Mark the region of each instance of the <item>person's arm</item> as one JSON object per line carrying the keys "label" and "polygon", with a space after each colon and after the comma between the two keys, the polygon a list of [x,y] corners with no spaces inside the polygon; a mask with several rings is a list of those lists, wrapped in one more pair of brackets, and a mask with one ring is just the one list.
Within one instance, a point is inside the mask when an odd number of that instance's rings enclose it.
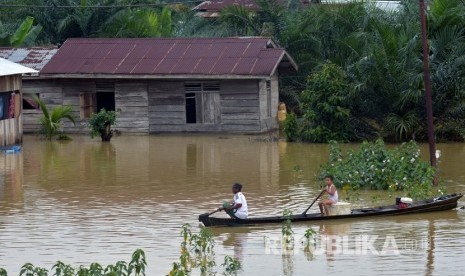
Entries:
{"label": "person's arm", "polygon": [[235,202],[233,204],[233,208],[231,209],[238,209],[242,207],[242,195],[237,194],[235,198]]}
{"label": "person's arm", "polygon": [[328,194],[332,196],[335,194],[336,190],[336,189],[335,185],[332,185],[330,189],[328,190],[330,191],[327,191]]}
{"label": "person's arm", "polygon": [[230,204],[230,205],[223,207],[218,208],[218,210],[230,210],[234,209],[235,205],[235,203],[233,202],[231,203]]}

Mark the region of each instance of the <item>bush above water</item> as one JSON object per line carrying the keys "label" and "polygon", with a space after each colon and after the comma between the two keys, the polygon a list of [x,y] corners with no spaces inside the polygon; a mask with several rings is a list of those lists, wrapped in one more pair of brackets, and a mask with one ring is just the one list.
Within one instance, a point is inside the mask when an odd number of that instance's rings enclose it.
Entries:
{"label": "bush above water", "polygon": [[323,179],[325,175],[333,175],[335,179],[335,184],[340,188],[353,190],[368,189],[398,191],[402,191],[407,195],[416,198],[421,198],[432,194],[432,185],[434,176],[436,170],[420,158],[420,151],[417,145],[414,141],[407,142],[392,150],[388,150],[381,139],[374,142],[363,142],[358,150],[350,150],[344,155],[336,142],[330,143],[330,157],[328,163],[321,166],[319,173],[319,178]]}

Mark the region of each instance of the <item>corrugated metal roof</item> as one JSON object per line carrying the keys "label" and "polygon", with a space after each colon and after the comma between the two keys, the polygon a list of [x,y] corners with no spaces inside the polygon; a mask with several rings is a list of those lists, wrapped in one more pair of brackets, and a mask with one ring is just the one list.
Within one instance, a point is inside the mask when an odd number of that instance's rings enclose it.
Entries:
{"label": "corrugated metal roof", "polygon": [[22,74],[26,74],[37,73],[37,71],[33,69],[20,65],[2,58],[0,58],[0,76],[4,76]]}
{"label": "corrugated metal roof", "polygon": [[0,47],[0,57],[8,60],[36,70],[40,71],[58,50],[59,49],[55,47],[51,48],[40,47],[26,48],[6,48]]}
{"label": "corrugated metal roof", "polygon": [[[213,0],[209,1],[204,1],[198,5],[193,8],[192,10],[197,12],[196,16],[207,18],[217,18],[220,16],[220,12],[224,9],[229,6],[237,5],[238,6],[242,6],[252,11],[256,12],[261,11],[262,8],[257,4],[256,0]],[[276,3],[284,7],[288,4],[286,0],[277,0]],[[300,0],[301,7],[308,6],[310,2],[309,0]]]}
{"label": "corrugated metal roof", "polygon": [[[284,57],[292,61],[283,48],[268,48],[275,46],[269,38],[252,37],[250,38],[149,38],[143,39],[77,38],[69,39],[61,46],[59,50],[41,71],[41,74],[109,74],[132,75],[241,75],[258,76],[271,75]],[[295,70],[296,65],[292,64]]]}

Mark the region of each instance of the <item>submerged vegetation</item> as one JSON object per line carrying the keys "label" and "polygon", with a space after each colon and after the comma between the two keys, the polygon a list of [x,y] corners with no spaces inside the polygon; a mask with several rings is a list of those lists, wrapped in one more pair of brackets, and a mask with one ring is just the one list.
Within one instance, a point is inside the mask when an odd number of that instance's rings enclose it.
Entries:
{"label": "submerged vegetation", "polygon": [[320,179],[329,174],[334,176],[336,185],[344,190],[357,191],[364,189],[387,190],[393,192],[400,191],[405,194],[414,198],[424,198],[433,194],[433,181],[436,169],[420,158],[420,151],[415,142],[411,141],[391,150],[387,148],[383,141],[379,139],[374,142],[363,142],[360,146],[358,150],[350,150],[344,154],[338,144],[334,142],[330,144],[329,162],[321,166],[319,174]]}
{"label": "submerged vegetation", "polygon": [[[182,228],[181,235],[183,239],[181,243],[181,254],[179,258],[179,262],[174,262],[171,270],[168,275],[171,276],[181,276],[194,274],[197,275],[213,275],[217,274],[214,270],[215,265],[214,242],[211,230],[205,227],[201,228],[200,232],[196,234],[192,232],[189,224],[184,224]],[[236,275],[234,274],[242,268],[239,260],[229,256],[225,256],[224,261],[222,265],[225,269],[224,275]],[[198,269],[200,273],[194,273]]]}
{"label": "submerged vegetation", "polygon": [[[81,265],[79,268],[75,268],[58,260],[50,271],[45,268],[35,266],[31,263],[27,263],[22,266],[20,272],[19,276],[46,276],[50,275],[59,276],[145,276],[145,269],[147,265],[146,261],[145,252],[141,249],[137,249],[132,255],[132,260],[128,263],[124,261],[119,261],[114,265],[109,265],[104,267],[98,263],[92,263],[89,267]],[[8,275],[6,270],[0,267],[0,276],[6,276]]]}
{"label": "submerged vegetation", "polygon": [[[181,235],[183,239],[181,243],[181,254],[179,258],[180,262],[174,262],[172,269],[167,275],[171,276],[204,275],[214,275],[218,273],[215,270],[215,259],[213,235],[209,229],[204,227],[197,233],[193,233],[189,224],[185,224],[182,228]],[[141,248],[133,252],[131,262],[119,261],[112,265],[108,265],[105,267],[98,263],[93,263],[88,267],[82,265],[78,268],[73,267],[58,260],[50,271],[45,268],[37,267],[30,263],[26,263],[21,267],[20,276],[46,276],[50,275],[61,276],[145,276],[147,265],[145,253]],[[229,256],[225,256],[224,261],[221,265],[224,269],[223,275],[236,275],[238,271],[242,268],[240,261],[236,258]],[[8,276],[7,271],[0,267],[0,276]]]}
{"label": "submerged vegetation", "polygon": [[116,111],[107,111],[103,108],[97,113],[92,113],[89,119],[90,136],[93,138],[100,135],[102,141],[110,141],[113,136],[114,131],[110,128],[115,124],[117,115]]}
{"label": "submerged vegetation", "polygon": [[39,107],[42,112],[42,115],[39,119],[40,128],[40,132],[46,139],[50,140],[57,135],[60,140],[65,140],[69,139],[66,135],[59,133],[62,127],[63,120],[67,119],[75,125],[75,119],[72,112],[72,108],[69,106],[57,106],[50,112],[44,102],[36,96],[34,94],[33,98]]}

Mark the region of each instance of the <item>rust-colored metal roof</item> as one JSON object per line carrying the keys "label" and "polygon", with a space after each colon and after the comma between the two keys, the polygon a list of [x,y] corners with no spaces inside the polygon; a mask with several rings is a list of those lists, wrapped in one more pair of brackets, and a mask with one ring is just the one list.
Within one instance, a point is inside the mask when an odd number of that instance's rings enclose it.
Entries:
{"label": "rust-colored metal roof", "polygon": [[58,50],[59,49],[55,47],[51,48],[40,47],[26,48],[6,48],[0,47],[0,57],[5,59],[35,70],[41,70],[49,61]]}
{"label": "rust-colored metal roof", "polygon": [[284,49],[275,47],[274,43],[269,38],[254,37],[250,38],[145,38],[141,39],[81,38],[68,39],[41,71],[41,74],[103,74],[164,76],[168,75],[213,76],[229,75],[254,76],[268,76],[274,73],[279,64],[283,61],[284,66],[296,68],[295,64]]}

